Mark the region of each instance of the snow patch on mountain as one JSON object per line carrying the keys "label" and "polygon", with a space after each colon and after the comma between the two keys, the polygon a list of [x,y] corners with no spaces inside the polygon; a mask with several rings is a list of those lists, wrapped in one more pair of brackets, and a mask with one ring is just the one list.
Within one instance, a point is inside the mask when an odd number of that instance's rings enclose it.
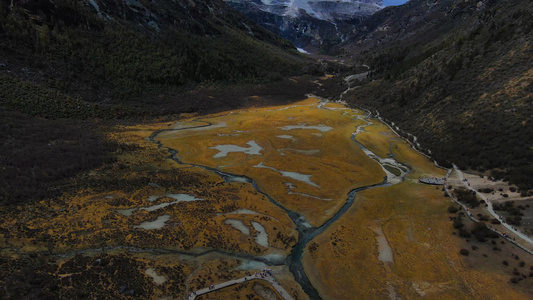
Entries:
{"label": "snow patch on mountain", "polygon": [[248,3],[258,6],[262,10],[278,15],[296,18],[305,14],[317,19],[329,21],[333,21],[337,19],[348,19],[362,15],[370,15],[379,10],[385,7],[383,0],[259,0],[226,0],[227,2]]}

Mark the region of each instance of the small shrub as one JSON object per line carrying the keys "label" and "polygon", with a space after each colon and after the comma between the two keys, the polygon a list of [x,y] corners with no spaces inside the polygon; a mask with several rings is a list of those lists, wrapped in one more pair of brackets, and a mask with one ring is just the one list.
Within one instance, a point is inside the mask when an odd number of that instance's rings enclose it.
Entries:
{"label": "small shrub", "polygon": [[461,255],[465,256],[469,256],[469,251],[466,249],[461,249],[460,252]]}
{"label": "small shrub", "polygon": [[461,218],[456,218],[453,223],[453,227],[456,229],[462,228],[464,225],[464,223],[463,223]]}
{"label": "small shrub", "polygon": [[525,262],[523,261],[522,260],[519,264],[519,267],[524,267],[525,266]]}
{"label": "small shrub", "polygon": [[459,189],[458,189],[454,192],[456,196],[459,201],[468,205],[473,208],[479,206],[479,202],[476,196],[474,191],[470,191],[463,188]]}
{"label": "small shrub", "polygon": [[448,208],[448,213],[456,213],[459,209],[456,207],[458,206],[452,205],[451,204]]}
{"label": "small shrub", "polygon": [[463,238],[470,238],[471,236],[470,232],[469,232],[463,228],[462,227],[459,231],[459,236]]}
{"label": "small shrub", "polygon": [[502,261],[503,265],[508,266],[509,265],[508,261],[504,260],[503,259],[503,263]]}
{"label": "small shrub", "polygon": [[484,242],[488,238],[495,238],[499,237],[498,234],[490,230],[483,222],[480,222],[475,224],[472,230],[472,234],[478,239],[478,241]]}
{"label": "small shrub", "polygon": [[511,225],[520,226],[521,224],[522,218],[519,216],[511,216],[506,218],[506,222]]}

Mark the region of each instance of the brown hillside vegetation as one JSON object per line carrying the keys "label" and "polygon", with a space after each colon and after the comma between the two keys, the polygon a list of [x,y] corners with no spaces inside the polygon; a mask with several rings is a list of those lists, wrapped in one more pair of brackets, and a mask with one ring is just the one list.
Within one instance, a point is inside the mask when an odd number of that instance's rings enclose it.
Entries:
{"label": "brown hillside vegetation", "polygon": [[405,131],[415,135],[424,148],[431,149],[433,155],[442,163],[452,162],[465,169],[470,168],[481,171],[494,170],[493,176],[505,178],[515,183],[524,191],[533,187],[533,150],[533,125],[530,120],[533,113],[533,69],[532,50],[533,8],[531,1],[439,1],[431,2],[414,0],[402,6],[384,9],[363,22],[365,27],[344,46],[353,57],[371,66],[370,77],[347,95],[347,100],[353,105],[379,111],[382,116]]}

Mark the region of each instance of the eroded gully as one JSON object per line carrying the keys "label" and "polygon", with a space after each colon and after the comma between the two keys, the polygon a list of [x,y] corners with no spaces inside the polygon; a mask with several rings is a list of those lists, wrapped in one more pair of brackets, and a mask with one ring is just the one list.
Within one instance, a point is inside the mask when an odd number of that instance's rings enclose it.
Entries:
{"label": "eroded gully", "polygon": [[[157,144],[159,148],[166,148],[171,154],[169,158],[180,164],[199,167],[217,174],[227,182],[241,182],[250,183],[257,192],[262,194],[272,203],[287,213],[296,226],[299,233],[299,238],[290,255],[286,257],[285,261],[280,261],[275,259],[271,259],[267,256],[256,256],[238,253],[231,253],[219,250],[214,250],[199,254],[192,255],[202,255],[208,253],[219,253],[225,255],[259,261],[269,265],[287,265],[296,280],[308,296],[312,299],[321,299],[320,295],[311,283],[307,276],[303,267],[302,260],[303,251],[309,242],[322,233],[334,223],[353,205],[357,192],[372,188],[388,186],[402,181],[408,169],[408,167],[399,163],[392,158],[381,158],[358,142],[355,138],[358,133],[363,132],[365,127],[369,126],[373,123],[360,116],[358,118],[366,121],[367,124],[357,127],[355,132],[352,135],[352,140],[362,149],[365,154],[379,163],[383,170],[387,175],[381,183],[357,188],[352,190],[348,193],[346,203],[329,219],[319,227],[313,227],[306,222],[305,218],[296,212],[290,210],[280,204],[267,194],[261,190],[254,179],[244,175],[239,175],[221,171],[215,168],[192,163],[185,163],[179,160],[178,155],[178,151],[162,145],[163,144],[155,139],[162,132],[189,130],[197,128],[202,128],[206,129],[214,124],[201,120],[207,124],[202,125],[182,128],[164,129],[154,132],[151,136],[147,138],[150,142]],[[401,175],[394,175],[383,166],[392,164],[396,164],[400,171]],[[317,108],[326,109],[324,103],[320,103]]]}

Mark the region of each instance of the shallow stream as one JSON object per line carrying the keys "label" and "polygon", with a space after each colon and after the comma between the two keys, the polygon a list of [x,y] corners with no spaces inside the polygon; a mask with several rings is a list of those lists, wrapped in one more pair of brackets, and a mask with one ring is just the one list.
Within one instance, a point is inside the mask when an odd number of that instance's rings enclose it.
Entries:
{"label": "shallow stream", "polygon": [[[318,227],[311,226],[301,215],[282,206],[271,197],[260,189],[253,179],[245,175],[239,175],[223,172],[217,169],[201,165],[186,163],[214,172],[228,182],[240,182],[251,183],[256,191],[264,195],[274,204],[287,213],[296,226],[299,232],[299,239],[292,251],[286,258],[275,255],[256,257],[235,253],[235,257],[241,257],[246,256],[247,260],[243,264],[244,269],[249,266],[278,265],[286,264],[296,280],[311,299],[321,299],[320,295],[308,279],[302,264],[303,251],[309,242],[322,233],[334,223],[351,207],[354,202],[357,192],[377,187],[389,186],[401,182],[409,169],[398,162],[392,157],[382,158],[355,140],[357,133],[363,132],[365,127],[370,126],[371,122],[367,121],[367,125],[359,126],[353,134],[351,139],[362,149],[365,154],[379,163],[387,175],[381,183],[362,187],[352,190],[348,193],[346,202],[335,214],[322,225]],[[254,229],[260,233],[256,237],[256,243],[268,246],[268,236],[264,227],[256,222],[252,222]],[[160,133],[168,131],[194,130],[195,127],[176,127],[172,129],[166,129],[155,132],[147,139],[163,148],[161,142],[154,140]],[[319,130],[323,132],[331,130],[331,128],[323,125],[315,126],[297,125],[283,127],[284,130],[307,129]],[[177,150],[169,149],[172,159],[181,165],[182,163],[177,156]],[[317,185],[310,181],[310,176],[306,177],[302,174],[297,174],[298,179],[312,185]],[[228,224],[240,230],[247,231],[237,222],[230,221]],[[201,130],[207,130],[218,127],[209,123],[209,125],[200,125]],[[324,109],[324,103],[319,103],[316,108]],[[399,173],[394,174],[389,169],[397,168]],[[292,136],[285,135],[278,138],[292,138]],[[273,169],[262,164],[258,167]],[[296,174],[287,174],[291,176]]]}

